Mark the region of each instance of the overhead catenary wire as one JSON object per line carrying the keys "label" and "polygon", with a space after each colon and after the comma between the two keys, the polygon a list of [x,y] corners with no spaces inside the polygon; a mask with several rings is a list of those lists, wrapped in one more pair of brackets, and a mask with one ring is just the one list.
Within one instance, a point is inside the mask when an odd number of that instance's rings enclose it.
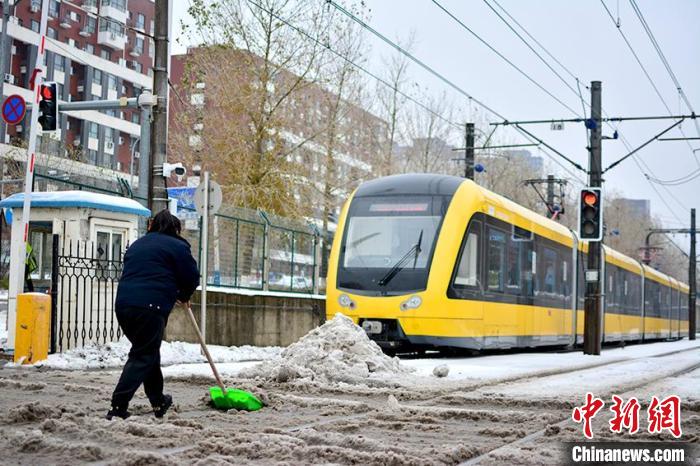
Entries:
{"label": "overhead catenary wire", "polygon": [[352,66],[384,85],[393,90],[403,97],[417,105],[421,108],[437,118],[447,123],[462,128],[462,124],[452,121],[429,107],[412,96],[398,89],[390,83],[361,65],[348,58],[348,57],[333,49],[328,43],[324,43],[301,28],[292,24],[287,20],[253,0],[246,0],[251,4],[255,6],[297,32],[305,38],[314,42],[330,52],[334,55],[342,59]]}
{"label": "overhead catenary wire", "polygon": [[[514,63],[491,45],[491,44],[476,33],[440,3],[436,0],[431,0],[435,5],[483,44],[502,59],[508,64],[522,75],[529,81],[565,108],[575,115],[580,115],[573,108],[564,102]],[[552,71],[557,72],[552,69]]]}
{"label": "overhead catenary wire", "polygon": [[[585,112],[586,105],[590,108],[590,104],[583,99],[580,88],[580,78],[567,67],[549,51],[521,24],[496,0],[492,0],[504,13],[509,18],[553,60],[576,81],[578,92],[577,92]],[[658,180],[647,173],[653,172],[644,161],[633,154],[632,158],[638,168],[660,200],[667,207],[674,217],[680,221],[678,216],[675,211],[653,183],[659,181],[664,182],[664,180]],[[500,15],[498,16],[530,49],[535,52],[528,42],[511,27],[507,20]],[[620,134],[620,139],[626,148],[628,152],[632,152],[632,147],[623,134]],[[682,203],[673,195],[668,188],[662,186],[667,193],[680,205],[684,207]],[[610,122],[606,124],[614,130],[619,132],[617,126]],[[607,119],[609,117],[603,108],[603,113]],[[557,72],[555,74],[561,79],[561,77]],[[619,22],[616,22],[616,26],[619,27]],[[536,53],[541,60],[543,58]]]}
{"label": "overhead catenary wire", "polygon": [[[503,120],[507,120],[504,116],[480,100],[475,98],[453,82],[429,66],[399,45],[395,43],[365,22],[346,9],[341,5],[332,0],[326,0],[327,4],[332,6],[391,47],[408,58],[426,71],[451,88],[468,99],[480,106],[490,113]],[[543,153],[581,184],[585,186],[585,182],[558,160],[558,158],[543,150]],[[525,137],[532,142],[535,142],[523,132],[516,128]]]}
{"label": "overhead catenary wire", "polygon": [[[648,71],[642,62],[634,48],[620,26],[611,13],[604,0],[599,0],[619,33],[647,79],[669,114],[672,115],[673,113]],[[693,151],[692,154],[698,166],[700,166],[700,160]],[[685,133],[680,129],[681,134],[685,137]],[[692,146],[688,143],[688,147],[692,150]]]}
{"label": "overhead catenary wire", "polygon": [[[630,0],[630,3],[659,57],[667,71],[677,90],[679,97],[685,104],[692,113],[695,113],[694,109],[690,102],[672,68],[655,37],[642,12],[635,0]],[[698,134],[700,137],[700,124],[696,119],[693,120]],[[688,141],[689,147],[693,148]]]}

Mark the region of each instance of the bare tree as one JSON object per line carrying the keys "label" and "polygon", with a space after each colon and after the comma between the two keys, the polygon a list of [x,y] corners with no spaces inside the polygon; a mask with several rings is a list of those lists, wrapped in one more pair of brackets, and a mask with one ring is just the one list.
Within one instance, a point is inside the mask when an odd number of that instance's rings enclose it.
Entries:
{"label": "bare tree", "polygon": [[454,108],[446,93],[442,93],[436,96],[425,91],[422,100],[427,109],[417,104],[412,104],[406,114],[406,119],[404,127],[405,140],[410,141],[410,145],[404,151],[401,162],[400,171],[405,172],[440,173],[454,174],[456,165],[451,161],[452,155],[450,142],[456,140],[457,128],[452,122],[453,118]]}
{"label": "bare tree", "polygon": [[[387,123],[387,140],[379,172],[382,176],[391,175],[394,171],[393,154],[400,132],[402,124],[405,120],[404,109],[407,100],[405,96],[408,85],[408,77],[409,61],[405,54],[396,52],[388,57],[382,57],[383,68],[385,72],[383,78],[384,82],[376,81],[376,97],[379,109],[379,114]],[[406,41],[397,40],[397,43],[404,49],[410,52],[415,43],[415,32],[412,30]]]}
{"label": "bare tree", "polygon": [[[308,202],[300,202],[303,183],[299,182],[305,167],[296,155],[299,148],[313,136],[295,137],[286,130],[293,126],[291,119],[299,118],[294,110],[306,104],[298,100],[304,90],[319,81],[319,70],[327,56],[325,49],[316,42],[308,40],[277,18],[281,18],[323,38],[329,27],[324,6],[319,2],[306,2],[299,0],[260,0],[258,5],[242,0],[225,0],[213,3],[195,0],[189,10],[195,22],[189,31],[200,37],[203,45],[192,53],[188,63],[183,92],[191,98],[190,102],[183,101],[171,147],[181,158],[211,171],[224,188],[228,199],[239,206],[264,209],[279,214],[295,216],[308,213]],[[206,101],[192,99],[192,95],[202,95]],[[197,89],[201,83],[205,83],[206,90]]]}

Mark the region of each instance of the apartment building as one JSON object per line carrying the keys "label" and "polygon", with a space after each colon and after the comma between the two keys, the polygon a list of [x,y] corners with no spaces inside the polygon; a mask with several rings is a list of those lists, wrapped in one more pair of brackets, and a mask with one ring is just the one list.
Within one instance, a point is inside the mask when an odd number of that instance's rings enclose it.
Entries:
{"label": "apartment building", "polygon": [[[147,36],[153,34],[155,6],[153,0],[49,0],[46,54],[46,80],[58,82],[59,101],[81,101],[138,96],[144,88],[152,88],[153,41]],[[56,157],[70,157],[87,165],[102,167],[110,172],[138,173],[138,139],[140,132],[139,110],[106,110],[102,111],[76,111],[61,113],[58,132],[53,137],[41,136],[40,150]],[[31,101],[29,82],[36,59],[42,1],[38,0],[24,0],[12,2],[7,30],[9,39],[6,50],[0,51],[8,57],[4,74],[4,95],[19,94]],[[28,136],[29,113],[20,125],[7,127],[5,134],[0,134],[0,143],[11,144]]]}
{"label": "apartment building", "polygon": [[[378,175],[378,166],[386,146],[387,122],[356,104],[342,99],[337,115],[332,114],[339,98],[320,83],[305,83],[283,101],[280,120],[282,125],[274,136],[283,139],[286,148],[294,148],[286,153],[287,161],[304,166],[304,173],[296,177],[297,181],[314,185],[309,205],[315,206],[314,216],[320,220],[323,208],[323,195],[326,185],[332,185],[333,207],[329,215],[332,222],[336,218],[343,203],[358,184]],[[249,125],[246,114],[249,108],[256,105],[254,101],[246,102],[244,98],[237,101],[238,114],[231,114],[230,107],[221,104],[227,93],[256,87],[256,71],[249,69],[241,69],[242,66],[256,67],[261,65],[262,59],[245,51],[222,48],[210,49],[209,61],[213,54],[226,65],[224,82],[211,71],[197,70],[198,56],[204,49],[192,48],[185,54],[172,56],[171,78],[178,98],[171,98],[169,153],[176,158],[185,154],[195,154],[202,146],[207,133],[207,125]],[[285,68],[277,73],[275,80],[267,83],[269,93],[275,95],[288,88],[285,84],[300,78]],[[200,116],[189,128],[178,128],[174,119],[179,112],[196,112]],[[329,151],[329,123],[335,121],[333,148]],[[244,82],[230,84],[230,91],[222,87],[227,80],[240,80]],[[186,130],[188,137],[172,137],[176,132]],[[294,183],[290,183],[288,188],[300,200]],[[329,153],[332,153],[333,171],[328,171]],[[200,76],[193,83],[192,76]]]}

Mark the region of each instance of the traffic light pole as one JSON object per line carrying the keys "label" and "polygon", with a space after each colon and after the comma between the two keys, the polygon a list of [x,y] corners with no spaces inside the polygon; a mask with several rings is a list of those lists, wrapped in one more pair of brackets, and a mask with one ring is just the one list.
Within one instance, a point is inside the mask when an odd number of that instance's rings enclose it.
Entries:
{"label": "traffic light pole", "polygon": [[23,232],[23,241],[18,241],[11,245],[12,252],[11,261],[14,265],[14,281],[10,283],[9,296],[9,308],[8,330],[8,346],[14,349],[17,295],[24,291],[26,245],[29,239],[28,232],[30,218],[31,196],[34,174],[36,154],[36,142],[39,129],[39,108],[41,80],[45,74],[44,60],[49,0],[42,0],[40,27],[39,31],[40,37],[34,71],[33,87],[34,105],[31,113],[30,126],[25,174],[24,198],[19,230]]}
{"label": "traffic light pole", "polygon": [[[602,241],[588,241],[588,259],[586,275],[586,282],[584,330],[584,339],[583,346],[584,354],[601,355],[603,319],[601,301],[601,265]],[[600,81],[592,81],[591,86],[591,118],[594,123],[590,132],[589,163],[589,187],[602,187],[602,139],[601,116],[602,85]]]}

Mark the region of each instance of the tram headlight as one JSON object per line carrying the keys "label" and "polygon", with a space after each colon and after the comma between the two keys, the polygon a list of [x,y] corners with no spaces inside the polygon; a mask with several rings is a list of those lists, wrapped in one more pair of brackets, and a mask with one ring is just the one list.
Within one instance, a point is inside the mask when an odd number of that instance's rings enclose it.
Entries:
{"label": "tram headlight", "polygon": [[355,302],[346,294],[341,294],[338,299],[338,302],[341,307],[346,308],[354,309],[356,306]]}
{"label": "tram headlight", "polygon": [[407,300],[403,302],[402,302],[400,306],[402,311],[403,310],[416,309],[421,306],[422,302],[421,296],[415,295],[411,297]]}

